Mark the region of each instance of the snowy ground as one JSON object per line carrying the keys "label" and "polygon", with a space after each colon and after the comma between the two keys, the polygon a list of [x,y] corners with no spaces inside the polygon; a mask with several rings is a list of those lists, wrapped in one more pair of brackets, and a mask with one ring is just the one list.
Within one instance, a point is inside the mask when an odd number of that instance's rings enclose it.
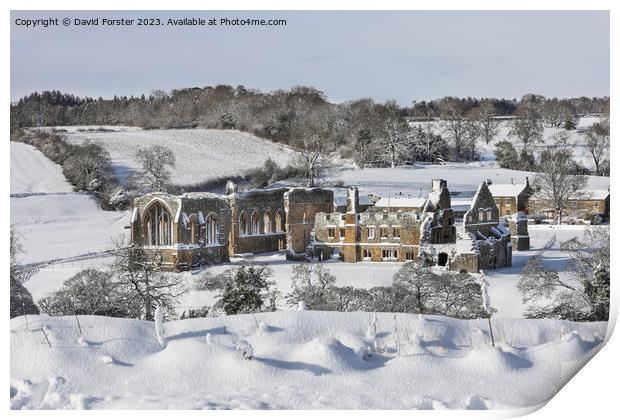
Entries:
{"label": "snowy ground", "polygon": [[246,170],[261,166],[269,158],[284,166],[289,162],[292,152],[290,148],[257,137],[251,134],[233,130],[187,129],[153,130],[141,130],[134,127],[104,127],[106,132],[86,131],[97,127],[92,127],[56,127],[66,130],[66,140],[72,143],[80,143],[90,141],[103,144],[110,154],[115,171],[121,182],[125,182],[130,175],[139,167],[134,158],[137,148],[153,145],[167,146],[174,152],[177,164],[173,171],[173,182],[180,184],[191,184],[219,177],[240,175]]}
{"label": "snowy ground", "polygon": [[[206,408],[291,409],[500,409],[536,406],[549,400],[600,347],[606,332],[606,323],[575,323],[553,320],[494,321],[495,348],[490,345],[489,329],[486,320],[466,321],[434,316],[420,317],[410,314],[378,314],[376,342],[368,332],[373,315],[363,313],[308,312],[290,311],[177,321],[164,324],[166,347],[162,349],[155,336],[154,323],[136,320],[81,316],[82,341],[74,317],[51,318],[44,316],[11,319],[11,407],[35,409],[107,408],[192,409]],[[241,340],[251,346],[255,358],[247,361],[235,347]],[[363,358],[366,348],[385,350]]]}
{"label": "snowy ground", "polygon": [[[329,176],[331,180],[342,180],[347,185],[357,185],[362,193],[374,193],[386,198],[390,193],[393,198],[399,194],[412,197],[425,197],[431,189],[431,179],[436,178],[446,179],[451,193],[462,192],[464,196],[472,196],[482,181],[490,180],[496,184],[525,184],[525,177],[529,177],[531,183],[535,174],[530,172],[496,168],[494,162],[477,162],[473,163],[452,163],[444,165],[425,165],[405,166],[394,168],[376,168],[358,169],[350,167],[345,167]],[[588,185],[590,189],[606,189],[610,186],[609,177],[588,176]]]}
{"label": "snowy ground", "polygon": [[124,227],[129,223],[129,212],[106,212],[99,208],[95,199],[86,194],[71,192],[71,187],[66,181],[59,166],[51,162],[32,146],[20,143],[11,143],[11,224],[15,225],[25,252],[21,257],[22,263],[34,263],[69,257],[73,258],[83,254],[100,252],[111,248],[111,239],[125,232]]}
{"label": "snowy ground", "polygon": [[[124,227],[129,224],[129,212],[103,212],[89,195],[70,192],[70,186],[64,179],[59,166],[52,163],[33,147],[19,143],[11,143],[11,223],[16,225],[26,253],[21,256],[24,263],[37,263],[61,259],[52,264],[42,266],[26,284],[36,300],[61,287],[62,282],[86,267],[106,267],[111,258],[99,257],[98,253],[110,249],[112,239],[127,232]],[[474,190],[482,179],[491,178],[496,182],[509,182],[511,176],[519,180],[526,173],[471,165],[453,166],[358,170],[342,172],[348,176],[347,181],[361,186],[362,191],[381,193],[386,186],[386,179],[392,180],[390,187],[392,194],[399,190],[412,191],[416,188],[427,190],[433,177],[447,178],[450,189]],[[532,226],[530,230],[532,251],[514,253],[513,267],[487,272],[492,307],[498,309],[497,317],[521,318],[523,309],[516,285],[521,268],[553,234],[558,234],[558,242],[543,255],[543,261],[556,269],[562,270],[565,260],[559,249],[560,243],[582,233],[583,226]],[[401,267],[401,263],[344,263],[333,261],[327,264],[341,286],[369,287],[391,284],[394,273]],[[268,264],[274,271],[274,280],[279,290],[285,294],[290,290],[292,263],[286,260],[282,253],[254,256],[256,263]],[[190,291],[178,304],[178,312],[213,304],[218,292]],[[192,273],[186,273],[188,287],[203,274],[206,268]],[[590,177],[590,184],[599,189],[608,182],[608,178]],[[214,273],[219,273],[235,264],[220,264],[207,269]]]}
{"label": "snowy ground", "polygon": [[[490,304],[498,310],[492,320],[497,347],[491,347],[487,320],[468,321],[407,314],[378,314],[377,347],[385,350],[364,360],[363,349],[376,346],[367,334],[371,314],[284,311],[251,315],[177,321],[164,324],[168,343],[163,350],[156,339],[152,322],[100,317],[79,317],[85,336],[81,345],[75,318],[21,317],[11,320],[11,408],[345,408],[498,409],[534,406],[546,402],[599,349],[606,332],[606,323],[573,323],[561,321],[520,319],[523,309],[516,285],[523,265],[555,234],[559,241],[542,255],[543,264],[562,271],[567,257],[558,249],[561,242],[583,234],[583,226],[530,226],[532,251],[514,253],[513,267],[484,273],[489,285]],[[11,223],[16,225],[26,251],[21,260],[30,263],[61,259],[43,267],[25,284],[36,300],[61,287],[63,281],[87,266],[105,267],[111,260],[98,254],[110,247],[110,238],[124,232],[130,213],[103,212],[89,195],[72,193],[59,168],[30,146],[11,142]],[[348,182],[361,185],[363,191],[381,193],[389,178],[392,194],[396,186],[411,193],[430,186],[430,178],[442,177],[462,191],[472,190],[495,171],[497,182],[520,181],[526,173],[471,165],[444,167],[422,167],[342,172]],[[390,284],[401,263],[342,263],[335,261],[326,263],[340,285],[367,287]],[[281,253],[255,256],[255,262],[270,264],[278,287],[284,294],[289,290],[292,266]],[[180,302],[178,311],[213,304],[217,292],[191,292]],[[234,347],[240,339],[249,342],[256,358],[246,361]],[[589,178],[593,188],[604,188],[608,178]],[[205,271],[184,273],[190,286]],[[214,274],[234,266],[234,262],[209,268]]]}

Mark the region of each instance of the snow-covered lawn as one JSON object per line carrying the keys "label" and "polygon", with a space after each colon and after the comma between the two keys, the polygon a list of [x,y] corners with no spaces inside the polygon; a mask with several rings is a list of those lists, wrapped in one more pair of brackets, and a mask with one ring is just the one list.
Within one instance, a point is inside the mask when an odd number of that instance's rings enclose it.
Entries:
{"label": "snow-covered lawn", "polygon": [[[375,347],[375,340],[368,333],[373,314],[361,313],[310,312],[288,311],[177,321],[164,323],[166,346],[162,348],[155,337],[154,322],[86,316],[79,317],[83,335],[81,346],[75,317],[51,318],[43,315],[11,319],[11,407],[15,409],[104,408],[197,409],[201,408],[298,409],[500,409],[537,406],[549,400],[599,348],[606,333],[606,323],[577,323],[553,320],[494,321],[495,347],[491,347],[487,320],[464,321],[444,317],[381,313],[377,315],[376,345],[385,351],[365,357],[366,349]],[[253,348],[254,358],[247,361],[235,347],[240,340]]]}
{"label": "snow-covered lawn", "polygon": [[[66,136],[67,141],[74,143],[89,141],[100,143],[109,151],[116,174],[123,183],[139,166],[133,157],[137,149],[155,145],[167,146],[175,153],[176,161],[172,179],[175,184],[191,184],[219,177],[241,175],[249,169],[261,166],[269,157],[284,167],[293,155],[290,148],[255,136],[251,134],[233,130],[189,129],[152,130],[141,130],[134,127],[123,127],[107,132],[77,131],[77,127],[61,127],[67,131]],[[96,129],[97,125],[92,127],[81,127],[82,130]]]}

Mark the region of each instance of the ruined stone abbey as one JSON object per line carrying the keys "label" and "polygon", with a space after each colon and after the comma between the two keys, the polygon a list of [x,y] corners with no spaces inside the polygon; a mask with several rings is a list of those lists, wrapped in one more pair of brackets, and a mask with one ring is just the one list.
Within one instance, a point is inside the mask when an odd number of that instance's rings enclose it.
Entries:
{"label": "ruined stone abbey", "polygon": [[511,266],[513,245],[519,250],[530,248],[526,220],[515,215],[507,225],[501,222],[498,207],[486,183],[481,184],[461,224],[457,227],[446,180],[435,179],[420,212],[367,207],[361,212],[359,192],[355,186],[347,190],[346,209],[334,203],[334,191],[321,188],[284,188],[238,191],[234,184],[229,183],[223,195],[211,193],[188,193],[176,196],[163,193],[152,193],[135,199],[131,223],[131,243],[157,256],[163,266],[169,269],[182,270],[197,266],[228,261],[231,256],[279,251],[285,251],[288,259],[314,258],[321,260],[336,258],[346,262],[373,261],[401,261],[414,260],[425,264],[444,266],[453,271],[476,272],[483,269]]}

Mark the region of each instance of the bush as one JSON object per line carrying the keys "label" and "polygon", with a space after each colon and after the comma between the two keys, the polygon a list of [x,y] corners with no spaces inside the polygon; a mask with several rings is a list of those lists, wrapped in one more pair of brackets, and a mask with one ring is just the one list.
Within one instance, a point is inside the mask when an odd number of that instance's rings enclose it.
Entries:
{"label": "bush", "polygon": [[49,294],[38,302],[42,311],[52,316],[77,315],[98,315],[114,317],[139,317],[141,312],[139,307],[126,299],[126,295],[122,291],[110,272],[94,269],[87,269],[78,273],[64,282],[62,288]]}
{"label": "bush", "polygon": [[288,305],[295,305],[302,300],[308,310],[343,311],[389,312],[437,314],[467,319],[484,317],[488,316],[483,305],[481,286],[477,283],[474,277],[466,273],[446,273],[436,274],[430,269],[409,261],[394,276],[394,284],[390,287],[376,287],[368,290],[349,286],[341,287],[334,286],[336,279],[323,265],[304,263],[293,267],[292,291],[286,296]]}
{"label": "bush", "polygon": [[208,271],[194,281],[193,289],[200,291],[207,291],[222,290],[233,281],[232,274],[231,270],[226,270],[225,272],[215,275]]}
{"label": "bush", "polygon": [[259,312],[274,309],[264,304],[269,301],[270,289],[273,283],[267,280],[273,275],[271,268],[264,266],[252,266],[248,267],[242,266],[232,271],[232,281],[225,286],[220,298],[214,308],[220,309],[227,315]]}
{"label": "bush", "polygon": [[180,318],[181,319],[203,318],[208,316],[210,312],[210,307],[206,306],[204,306],[204,307],[196,309],[190,309],[186,312],[184,310]]}
{"label": "bush", "polygon": [[12,318],[23,315],[34,314],[39,314],[39,310],[34,302],[31,294],[15,276],[11,275],[10,280],[10,318]]}

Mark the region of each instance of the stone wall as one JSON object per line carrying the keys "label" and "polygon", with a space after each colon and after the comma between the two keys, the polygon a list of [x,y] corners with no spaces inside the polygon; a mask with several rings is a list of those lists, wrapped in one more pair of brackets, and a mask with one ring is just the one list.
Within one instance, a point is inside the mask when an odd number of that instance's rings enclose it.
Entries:
{"label": "stone wall", "polygon": [[315,216],[319,212],[330,213],[333,208],[333,191],[320,188],[293,188],[284,193],[284,207],[286,215],[286,243],[288,250],[287,257],[292,259],[296,255],[305,253],[314,226]]}
{"label": "stone wall", "polygon": [[[287,190],[286,188],[265,190],[252,190],[229,195],[231,214],[231,229],[229,251],[232,255],[236,254],[272,252],[285,249],[286,235],[285,231],[286,221],[286,214],[284,206],[284,195]],[[279,231],[276,221],[279,216],[281,220]],[[257,227],[253,222],[253,217],[257,218],[258,223]],[[242,219],[245,219],[245,232],[243,226]]]}

